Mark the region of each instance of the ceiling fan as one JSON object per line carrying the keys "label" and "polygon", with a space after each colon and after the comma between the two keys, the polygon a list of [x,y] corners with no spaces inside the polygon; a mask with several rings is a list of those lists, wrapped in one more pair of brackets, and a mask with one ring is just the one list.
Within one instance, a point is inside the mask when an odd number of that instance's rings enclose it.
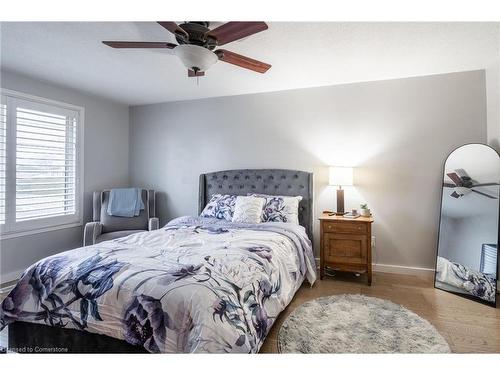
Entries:
{"label": "ceiling fan", "polygon": [[210,30],[210,22],[192,21],[179,24],[172,22],[161,21],[157,23],[174,35],[179,44],[164,42],[142,42],[120,41],[103,41],[102,43],[113,48],[146,48],[171,49],[187,68],[189,77],[195,77],[204,76],[206,70],[219,60],[260,73],[264,73],[272,66],[270,65],[224,49],[215,49],[215,48],[249,36],[268,29],[266,22],[228,22]]}
{"label": "ceiling fan", "polygon": [[455,190],[449,195],[457,199],[463,196],[472,192],[473,192],[492,199],[498,199],[498,197],[493,196],[477,190],[472,188],[488,186],[499,186],[500,184],[492,182],[490,183],[478,183],[470,177],[464,169],[457,169],[453,172],[445,173],[452,181],[453,183],[444,182],[443,186],[448,188],[452,188]]}

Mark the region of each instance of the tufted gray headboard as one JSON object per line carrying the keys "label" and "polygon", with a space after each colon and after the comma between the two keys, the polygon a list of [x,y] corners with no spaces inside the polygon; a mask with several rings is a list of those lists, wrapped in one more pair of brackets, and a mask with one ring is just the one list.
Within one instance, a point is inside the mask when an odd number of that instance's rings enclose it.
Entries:
{"label": "tufted gray headboard", "polygon": [[200,175],[199,189],[199,214],[203,209],[214,194],[222,194],[245,195],[248,193],[256,193],[274,195],[296,196],[301,195],[303,198],[299,205],[299,223],[304,226],[309,237],[312,241],[312,221],[313,212],[312,208],[313,196],[313,178],[312,173],[301,171],[278,169],[243,169],[241,170],[231,170],[208,173]]}

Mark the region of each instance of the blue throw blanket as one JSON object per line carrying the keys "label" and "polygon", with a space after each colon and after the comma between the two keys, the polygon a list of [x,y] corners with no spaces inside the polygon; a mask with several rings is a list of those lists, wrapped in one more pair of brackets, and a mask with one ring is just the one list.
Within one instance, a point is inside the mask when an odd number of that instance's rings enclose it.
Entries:
{"label": "blue throw blanket", "polygon": [[135,188],[125,188],[121,189],[113,189],[110,191],[110,195],[108,204],[107,213],[112,216],[129,217],[139,216],[140,210],[145,208],[141,195],[141,189]]}

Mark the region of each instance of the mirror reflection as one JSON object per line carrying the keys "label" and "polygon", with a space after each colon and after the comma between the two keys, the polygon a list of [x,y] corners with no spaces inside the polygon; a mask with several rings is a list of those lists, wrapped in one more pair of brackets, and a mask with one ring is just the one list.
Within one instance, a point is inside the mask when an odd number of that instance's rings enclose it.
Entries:
{"label": "mirror reflection", "polygon": [[495,305],[496,301],[496,283],[498,271],[499,190],[500,186],[500,159],[498,153],[488,146],[479,144],[469,144],[461,147],[452,152],[446,160],[443,179],[442,200],[435,284],[437,288]]}

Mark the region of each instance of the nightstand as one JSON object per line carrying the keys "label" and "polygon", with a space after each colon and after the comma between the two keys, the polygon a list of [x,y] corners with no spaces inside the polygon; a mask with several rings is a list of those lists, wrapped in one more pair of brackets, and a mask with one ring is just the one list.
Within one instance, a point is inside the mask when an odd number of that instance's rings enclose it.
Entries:
{"label": "nightstand", "polygon": [[367,273],[368,281],[368,285],[371,285],[372,279],[371,227],[373,222],[373,218],[360,217],[355,219],[345,218],[342,216],[330,216],[326,214],[322,214],[320,218],[320,278],[323,279],[326,266],[335,270],[346,271],[358,273]]}

